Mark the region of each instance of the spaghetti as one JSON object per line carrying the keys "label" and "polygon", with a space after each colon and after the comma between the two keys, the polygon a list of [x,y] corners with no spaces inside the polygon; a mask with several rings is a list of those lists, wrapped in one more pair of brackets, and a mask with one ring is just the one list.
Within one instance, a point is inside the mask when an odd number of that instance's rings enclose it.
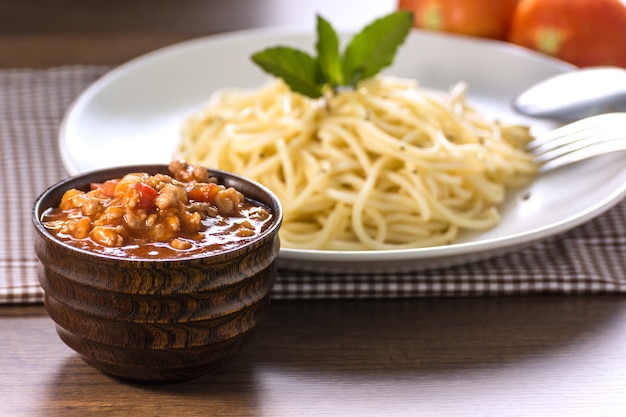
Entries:
{"label": "spaghetti", "polygon": [[447,244],[454,240],[461,229],[485,230],[499,223],[498,205],[503,201],[506,189],[527,182],[537,170],[525,148],[531,137],[527,127],[490,122],[465,100],[466,84],[458,83],[446,94],[420,88],[415,81],[387,76],[378,76],[361,82],[355,91],[343,91],[315,100],[293,93],[279,78],[254,91],[223,91],[213,96],[206,106],[185,121],[176,156],[193,163],[237,173],[258,181],[274,191],[283,205],[284,217],[280,234],[283,247],[301,249],[344,250],[380,250],[414,248]]}

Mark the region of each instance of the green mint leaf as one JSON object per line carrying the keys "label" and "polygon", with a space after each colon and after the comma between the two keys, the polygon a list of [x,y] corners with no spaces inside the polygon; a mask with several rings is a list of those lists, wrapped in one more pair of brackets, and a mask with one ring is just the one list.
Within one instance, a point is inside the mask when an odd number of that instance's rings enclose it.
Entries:
{"label": "green mint leaf", "polygon": [[413,24],[413,13],[406,11],[397,11],[374,21],[365,27],[361,32],[354,36],[344,52],[343,63],[344,82],[354,87],[359,81],[373,76],[392,63],[398,47],[403,43]]}
{"label": "green mint leaf", "polygon": [[413,24],[413,14],[408,11],[397,11],[374,21],[353,37],[342,57],[339,48],[339,39],[335,30],[330,23],[320,16],[317,16],[317,41],[316,46],[317,58],[295,48],[283,46],[272,47],[253,54],[251,59],[266,72],[282,79],[293,91],[315,99],[321,97],[329,86],[335,91],[344,86],[356,87],[359,81],[373,76],[391,64],[399,46],[403,43]]}
{"label": "green mint leaf", "polygon": [[343,74],[342,65],[339,47],[339,40],[336,31],[328,21],[318,15],[317,18],[317,42],[316,47],[318,58],[319,67],[324,78],[324,81],[335,87],[343,84]]}
{"label": "green mint leaf", "polygon": [[311,98],[318,98],[322,96],[323,90],[323,83],[317,82],[320,78],[320,70],[317,60],[305,52],[290,47],[278,46],[269,48],[253,54],[251,59],[265,71],[275,76],[282,78],[292,91],[302,94]]}

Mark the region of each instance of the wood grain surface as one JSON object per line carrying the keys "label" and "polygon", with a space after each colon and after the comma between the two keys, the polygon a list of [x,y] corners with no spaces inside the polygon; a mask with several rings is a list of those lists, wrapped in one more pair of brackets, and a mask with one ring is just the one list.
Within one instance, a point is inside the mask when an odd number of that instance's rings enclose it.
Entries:
{"label": "wood grain surface", "polygon": [[190,416],[207,415],[230,416],[396,416],[619,416],[626,407],[626,299],[616,296],[562,297],[563,296],[528,297],[390,300],[281,301],[272,303],[268,318],[262,322],[249,346],[215,372],[189,383],[160,386],[140,386],[121,383],[89,367],[57,338],[52,323],[41,307],[8,306],[0,308],[0,330],[3,354],[0,358],[0,416]]}

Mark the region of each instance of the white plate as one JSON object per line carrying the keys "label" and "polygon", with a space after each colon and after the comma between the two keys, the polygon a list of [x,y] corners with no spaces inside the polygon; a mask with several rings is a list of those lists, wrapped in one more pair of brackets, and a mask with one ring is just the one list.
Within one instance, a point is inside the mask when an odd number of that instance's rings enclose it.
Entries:
{"label": "white plate", "polygon": [[[273,28],[230,33],[193,40],[162,49],[135,59],[111,71],[86,90],[69,109],[60,129],[60,149],[65,166],[73,174],[112,166],[145,163],[168,163],[179,138],[179,132],[183,119],[200,108],[215,90],[231,87],[258,88],[269,77],[250,62],[250,54],[268,46],[285,44],[312,51],[314,43],[312,31],[292,28]],[[593,218],[617,203],[626,195],[626,166],[623,153],[596,158],[537,178],[531,185],[510,195],[502,209],[502,221],[498,226],[484,233],[463,235],[453,244],[447,246],[407,250],[363,252],[317,251],[282,249],[279,260],[281,266],[301,270],[355,272],[399,271],[449,266],[502,254],[533,242],[565,231]],[[417,78],[424,87],[446,89],[458,81],[465,80],[469,85],[468,99],[482,111],[495,118],[530,124],[536,134],[556,126],[548,122],[528,119],[515,114],[509,104],[515,96],[534,83],[547,77],[574,69],[565,63],[503,43],[414,30],[400,50],[394,64],[387,72],[398,76]]]}

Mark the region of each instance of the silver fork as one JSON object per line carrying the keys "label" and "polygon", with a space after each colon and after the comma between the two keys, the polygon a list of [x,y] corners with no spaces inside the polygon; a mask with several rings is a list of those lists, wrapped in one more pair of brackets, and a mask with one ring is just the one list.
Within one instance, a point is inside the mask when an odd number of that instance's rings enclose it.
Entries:
{"label": "silver fork", "polygon": [[566,125],[544,134],[540,135],[528,145],[528,150],[535,158],[536,163],[540,166],[539,172],[545,172],[576,162],[603,154],[620,151],[626,151],[626,113],[608,113],[589,117]]}

